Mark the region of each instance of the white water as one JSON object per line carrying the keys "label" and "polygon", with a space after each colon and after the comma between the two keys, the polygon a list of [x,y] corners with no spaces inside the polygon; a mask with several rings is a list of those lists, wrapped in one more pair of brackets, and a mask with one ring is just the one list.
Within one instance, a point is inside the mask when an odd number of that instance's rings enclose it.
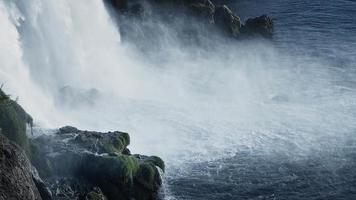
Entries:
{"label": "white water", "polygon": [[[320,60],[305,57],[299,58],[280,52],[270,45],[259,42],[218,47],[219,51],[211,53],[186,50],[178,45],[171,34],[162,35],[162,40],[170,47],[157,52],[157,61],[146,59],[139,53],[128,45],[121,44],[117,28],[100,0],[18,0],[12,1],[0,0],[0,80],[5,84],[4,89],[14,97],[19,96],[21,105],[31,114],[39,125],[45,127],[57,127],[69,124],[83,129],[100,130],[120,130],[129,132],[132,138],[131,149],[135,152],[162,156],[169,165],[179,165],[188,161],[198,162],[232,155],[242,148],[284,153],[291,156],[304,156],[316,150],[331,151],[340,140],[347,140],[347,135],[356,129],[355,111],[355,88],[341,82],[347,72],[332,67]],[[65,86],[76,88],[63,99],[59,89]],[[98,95],[92,96],[85,91],[92,88],[98,90]]]}

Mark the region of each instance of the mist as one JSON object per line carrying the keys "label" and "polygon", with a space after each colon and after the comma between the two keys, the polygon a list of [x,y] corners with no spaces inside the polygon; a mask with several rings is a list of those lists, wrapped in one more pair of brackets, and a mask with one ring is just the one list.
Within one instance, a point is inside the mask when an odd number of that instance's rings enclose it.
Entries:
{"label": "mist", "polygon": [[354,72],[333,67],[332,63],[303,52],[291,52],[265,40],[252,40],[241,42],[234,42],[221,38],[199,38],[204,45],[184,45],[175,30],[182,24],[178,23],[176,28],[158,20],[146,21],[146,26],[160,28],[156,30],[159,35],[154,46],[140,45],[122,41],[119,26],[102,1],[96,0],[78,0],[74,1],[38,0],[28,1],[18,0],[10,2],[0,1],[0,26],[2,30],[0,34],[0,58],[2,65],[0,69],[0,79],[4,84],[4,88],[13,96],[18,96],[20,102],[33,117],[38,127],[45,128],[57,128],[64,125],[72,125],[82,129],[105,131],[118,130],[129,132],[133,142],[130,146],[132,151],[161,156],[168,164],[178,166],[188,162],[202,162],[232,156],[242,149],[262,151],[271,154],[282,154],[293,158],[308,157],[311,153],[336,151],[339,145],[350,138],[356,127],[355,115],[355,90],[344,77]]}

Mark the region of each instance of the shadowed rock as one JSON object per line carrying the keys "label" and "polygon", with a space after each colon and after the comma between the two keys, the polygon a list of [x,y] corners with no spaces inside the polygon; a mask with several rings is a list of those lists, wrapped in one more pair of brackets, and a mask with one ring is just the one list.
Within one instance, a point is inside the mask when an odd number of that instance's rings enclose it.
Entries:
{"label": "shadowed rock", "polygon": [[[201,35],[202,38],[207,37],[206,34],[224,33],[222,35],[228,38],[239,39],[239,40],[248,38],[261,37],[271,39],[273,34],[273,22],[271,18],[265,15],[259,17],[248,19],[245,24],[241,21],[239,16],[235,13],[226,5],[223,4],[227,1],[195,0],[135,0],[131,1],[125,0],[106,0],[107,3],[113,7],[119,17],[118,21],[124,40],[128,40],[141,45],[148,40],[152,40],[152,37],[146,37],[153,35],[159,35],[159,26],[152,28],[147,28],[147,22],[152,20],[156,23],[162,23],[168,27],[172,28],[181,38],[185,38],[184,35],[188,32],[188,37],[197,39],[196,43],[200,42],[197,35]],[[131,21],[136,16],[140,16],[141,21]],[[151,13],[146,16],[141,13]],[[206,26],[207,22],[213,26]],[[182,23],[180,24],[177,28],[177,23]],[[155,40],[154,44],[158,43]],[[119,5],[126,5],[124,6],[117,6]]]}
{"label": "shadowed rock", "polygon": [[231,36],[234,37],[238,37],[239,33],[240,33],[241,23],[240,18],[233,13],[226,5],[222,5],[224,6],[217,7],[215,13],[214,17],[215,23],[221,30],[227,33]]}
{"label": "shadowed rock", "polygon": [[[130,138],[128,134],[123,132],[108,132],[104,133],[91,131],[82,131],[75,128],[67,126],[59,129],[57,133],[53,135],[43,135],[37,138],[32,141],[32,150],[34,157],[33,161],[42,177],[47,181],[53,183],[59,182],[56,176],[66,180],[67,184],[60,184],[59,187],[69,187],[73,192],[67,195],[73,197],[77,197],[94,187],[98,187],[109,200],[114,199],[131,199],[133,198],[137,200],[156,199],[162,182],[160,176],[160,169],[164,171],[164,163],[160,158],[153,156],[131,155],[127,147],[130,143]],[[73,186],[78,184],[88,186],[81,189]],[[52,191],[55,195],[58,188],[52,186]]]}
{"label": "shadowed rock", "polygon": [[254,36],[258,35],[267,38],[272,38],[273,36],[273,20],[269,17],[266,15],[261,15],[263,16],[248,19],[242,29],[242,31],[245,35]]}
{"label": "shadowed rock", "polygon": [[0,133],[0,200],[8,200],[13,199],[20,200],[24,199],[29,200],[40,200],[42,199],[39,192],[33,179],[31,165],[25,154],[22,149],[15,144],[10,141],[4,136]]}

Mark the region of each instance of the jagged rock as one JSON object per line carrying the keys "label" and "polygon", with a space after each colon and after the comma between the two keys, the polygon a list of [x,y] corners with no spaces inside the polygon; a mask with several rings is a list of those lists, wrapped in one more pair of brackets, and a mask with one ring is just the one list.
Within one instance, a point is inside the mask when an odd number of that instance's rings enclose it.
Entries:
{"label": "jagged rock", "polygon": [[161,182],[159,167],[164,172],[164,162],[159,157],[151,156],[131,155],[127,147],[130,142],[130,138],[127,133],[119,132],[110,132],[104,133],[89,131],[82,131],[72,127],[62,127],[55,135],[44,135],[32,140],[34,156],[33,162],[47,182],[55,182],[57,177],[65,178],[70,183],[62,184],[57,184],[58,186],[51,189],[53,194],[57,196],[62,194],[66,196],[76,197],[80,194],[87,194],[88,189],[73,187],[73,180],[78,183],[74,185],[90,185],[90,187],[98,187],[109,200],[114,199],[137,199],[135,200],[156,199]]}
{"label": "jagged rock", "polygon": [[31,165],[25,154],[22,149],[15,144],[10,141],[4,136],[0,133],[0,200],[11,200],[9,199],[18,200],[40,200],[42,199],[39,192],[33,179]]}
{"label": "jagged rock", "polygon": [[[157,38],[153,36],[161,35],[162,31],[160,25],[149,23],[144,23],[153,20],[160,19],[160,23],[172,28],[178,35],[178,39],[182,39],[182,44],[205,44],[199,40],[202,38],[213,38],[209,35],[218,32],[222,33],[229,38],[241,39],[250,38],[257,36],[261,36],[270,39],[273,33],[273,22],[271,18],[265,15],[257,18],[248,19],[245,25],[241,22],[240,17],[229,9],[226,5],[227,1],[205,0],[134,0],[130,1],[126,0],[106,0],[114,9],[117,13],[120,19],[118,21],[123,40],[131,41],[145,51],[147,51],[146,46],[151,48],[159,43],[160,37]],[[141,21],[132,21],[136,16],[140,16]],[[147,9],[153,11],[148,15],[144,15]],[[185,24],[178,27],[175,25],[178,23]],[[209,26],[213,24],[216,26]]]}
{"label": "jagged rock", "polygon": [[266,38],[272,38],[273,34],[273,19],[266,15],[261,15],[263,16],[248,19],[242,29],[242,31],[246,36],[246,34],[250,36],[258,35],[262,36]]}
{"label": "jagged rock", "polygon": [[103,193],[100,188],[96,187],[91,184],[87,182],[84,182],[80,180],[67,178],[56,178],[58,179],[52,181],[50,185],[51,189],[53,192],[53,198],[57,200],[107,200],[107,199]]}
{"label": "jagged rock", "polygon": [[62,127],[60,128],[58,133],[61,134],[65,134],[76,133],[80,131],[76,128],[71,126],[64,126],[66,127]]}
{"label": "jagged rock", "polygon": [[226,5],[224,5],[216,8],[215,14],[214,16],[215,24],[223,31],[234,37],[238,37],[239,33],[240,33],[241,23],[240,18],[233,13]]}
{"label": "jagged rock", "polygon": [[205,19],[207,19],[208,22],[213,23],[214,23],[214,21],[215,5],[209,0],[200,0],[196,1],[190,1],[189,3],[189,7],[195,15],[204,20]]}
{"label": "jagged rock", "polygon": [[5,136],[17,144],[21,147],[28,153],[29,148],[29,144],[26,133],[26,128],[28,124],[32,126],[33,120],[31,116],[25,112],[25,110],[15,101],[11,100],[9,96],[7,95],[0,89],[0,128]]}
{"label": "jagged rock", "polygon": [[93,190],[86,195],[85,200],[105,200],[107,199],[104,195],[100,189],[101,188],[95,187],[94,186]]}
{"label": "jagged rock", "polygon": [[[39,176],[37,172],[32,172],[33,177],[32,177],[35,184],[39,192],[42,199],[43,200],[52,200],[52,193],[49,188],[46,184]],[[33,170],[38,171],[34,168],[33,166]]]}

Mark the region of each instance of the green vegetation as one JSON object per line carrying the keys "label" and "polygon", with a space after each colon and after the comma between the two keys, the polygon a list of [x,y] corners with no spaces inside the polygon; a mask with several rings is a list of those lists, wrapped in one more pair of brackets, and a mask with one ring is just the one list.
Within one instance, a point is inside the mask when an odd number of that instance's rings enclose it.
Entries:
{"label": "green vegetation", "polygon": [[32,126],[33,122],[32,117],[25,112],[21,106],[14,101],[0,89],[0,127],[2,130],[2,134],[9,138],[9,139],[13,141],[23,148],[29,154],[29,142],[26,133],[27,124]]}

